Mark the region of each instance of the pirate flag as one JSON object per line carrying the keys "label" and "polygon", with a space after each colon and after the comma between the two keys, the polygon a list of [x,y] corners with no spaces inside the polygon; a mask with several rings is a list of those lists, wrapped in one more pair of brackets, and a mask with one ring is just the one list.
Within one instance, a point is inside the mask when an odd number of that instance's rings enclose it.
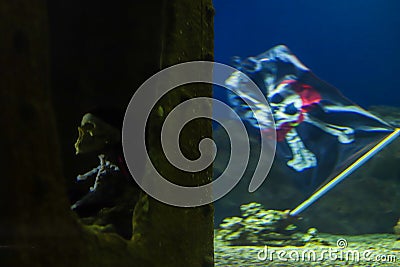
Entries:
{"label": "pirate flag", "polygon": [[[234,58],[234,65],[240,71],[235,72],[224,82],[231,90],[228,96],[229,102],[245,122],[254,127],[258,128],[260,132],[273,130],[273,126],[267,116],[263,116],[269,108],[258,101],[256,95],[246,86],[248,79],[243,73],[255,82],[268,100],[275,123],[277,142],[275,162],[281,163],[287,174],[291,176],[309,192],[313,191],[322,184],[332,178],[356,160],[394,130],[392,126],[363,109],[342,95],[337,89],[317,77],[304,65],[296,58],[286,46],[279,45],[257,56],[244,59]],[[252,105],[251,110],[246,102]]]}

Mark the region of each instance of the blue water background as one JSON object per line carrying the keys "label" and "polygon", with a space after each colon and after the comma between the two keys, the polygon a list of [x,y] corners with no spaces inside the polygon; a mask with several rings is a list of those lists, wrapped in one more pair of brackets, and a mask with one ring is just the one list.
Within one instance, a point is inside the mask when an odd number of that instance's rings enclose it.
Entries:
{"label": "blue water background", "polygon": [[[248,57],[257,55],[269,49],[278,44],[286,44],[298,58],[318,76],[338,88],[342,93],[353,101],[365,108],[371,105],[385,105],[400,106],[400,86],[397,80],[400,76],[400,0],[253,0],[249,1],[229,0],[214,0],[215,13],[215,61],[223,63],[229,63],[232,56]],[[225,91],[216,88],[213,93],[216,98],[224,100]]]}

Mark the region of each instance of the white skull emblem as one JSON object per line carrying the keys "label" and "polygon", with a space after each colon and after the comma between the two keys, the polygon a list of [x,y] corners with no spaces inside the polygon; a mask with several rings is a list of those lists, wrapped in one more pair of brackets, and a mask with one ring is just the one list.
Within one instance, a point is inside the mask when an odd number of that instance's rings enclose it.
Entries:
{"label": "white skull emblem", "polygon": [[277,87],[268,94],[268,99],[274,116],[276,127],[279,129],[283,124],[288,123],[297,123],[300,118],[302,105],[303,105],[301,97],[292,89],[290,84],[286,83],[280,83]]}

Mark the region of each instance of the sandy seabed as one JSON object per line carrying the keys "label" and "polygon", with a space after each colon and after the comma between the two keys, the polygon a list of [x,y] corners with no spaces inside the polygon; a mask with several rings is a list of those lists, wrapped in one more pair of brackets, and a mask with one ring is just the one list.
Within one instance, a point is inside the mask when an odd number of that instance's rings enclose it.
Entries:
{"label": "sandy seabed", "polygon": [[396,240],[398,236],[387,234],[375,234],[351,236],[323,234],[321,233],[314,242],[311,242],[302,247],[294,247],[290,246],[284,247],[254,246],[231,246],[219,241],[215,241],[215,266],[227,267],[230,266],[276,266],[280,267],[293,266],[392,266],[400,266],[400,241]]}

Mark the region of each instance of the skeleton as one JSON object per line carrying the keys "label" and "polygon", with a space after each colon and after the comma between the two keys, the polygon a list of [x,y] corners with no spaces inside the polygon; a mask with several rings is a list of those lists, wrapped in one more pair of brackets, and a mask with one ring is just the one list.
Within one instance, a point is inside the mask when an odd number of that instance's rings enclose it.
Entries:
{"label": "skeleton", "polygon": [[91,218],[81,222],[91,225],[99,225],[105,230],[114,232],[127,239],[131,239],[132,235],[132,223],[133,210],[139,198],[140,190],[130,175],[126,168],[122,148],[121,139],[122,113],[119,109],[101,108],[97,108],[92,114],[88,113],[84,115],[78,128],[79,135],[75,144],[76,154],[84,154],[91,153],[98,156],[100,162],[97,167],[75,178],[79,182],[92,178],[94,182],[86,193],[70,207],[80,218]]}
{"label": "skeleton", "polygon": [[339,142],[345,144],[350,143],[354,141],[354,129],[344,126],[330,124],[313,117],[307,112],[307,108],[313,108],[309,105],[319,102],[319,99],[310,100],[306,103],[299,93],[292,86],[296,81],[290,79],[286,79],[270,91],[268,97],[272,110],[275,121],[276,128],[278,131],[283,131],[284,137],[292,152],[293,158],[287,162],[287,165],[298,171],[302,171],[305,169],[315,167],[317,164],[317,157],[310,151],[306,147],[299,136],[296,130],[296,126],[302,122],[306,122],[315,126],[327,133],[336,137]]}
{"label": "skeleton", "polygon": [[[95,116],[87,112],[83,117],[81,122],[81,126],[78,127],[79,136],[75,144],[76,154],[82,154],[92,152],[97,152],[104,151],[107,146],[119,143],[120,141],[120,134],[119,130]],[[118,166],[107,159],[106,155],[102,153],[98,155],[100,162],[98,166],[92,170],[84,174],[76,176],[77,182],[86,180],[95,175],[95,180],[93,186],[90,187],[90,192],[95,192],[101,183],[102,178],[109,174],[120,171]],[[70,207],[74,210],[81,202],[79,201]]]}

